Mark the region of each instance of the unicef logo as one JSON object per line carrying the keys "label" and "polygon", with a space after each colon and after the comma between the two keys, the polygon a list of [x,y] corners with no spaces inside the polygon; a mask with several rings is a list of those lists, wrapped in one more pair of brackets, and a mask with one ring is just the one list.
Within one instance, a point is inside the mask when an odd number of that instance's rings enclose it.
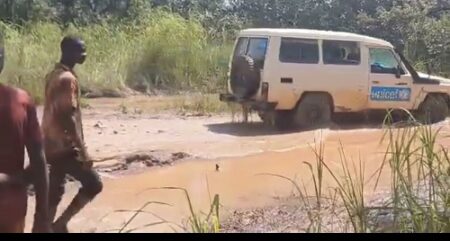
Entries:
{"label": "unicef logo", "polygon": [[406,88],[381,87],[373,87],[371,91],[371,99],[374,101],[409,101],[411,97],[411,90]]}
{"label": "unicef logo", "polygon": [[407,89],[402,89],[404,90],[400,90],[398,94],[399,99],[404,100],[409,100],[410,96],[410,91]]}

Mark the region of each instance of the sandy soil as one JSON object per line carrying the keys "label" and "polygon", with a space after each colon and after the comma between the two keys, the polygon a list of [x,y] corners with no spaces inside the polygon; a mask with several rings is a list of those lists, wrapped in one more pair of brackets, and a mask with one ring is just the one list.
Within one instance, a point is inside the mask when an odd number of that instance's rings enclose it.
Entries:
{"label": "sandy soil", "polygon": [[[330,129],[303,132],[279,133],[257,122],[246,124],[231,123],[231,116],[221,115],[206,117],[183,117],[167,112],[156,113],[150,111],[154,103],[159,103],[161,99],[155,100],[151,98],[135,98],[129,99],[100,99],[89,101],[90,108],[84,110],[84,122],[87,145],[92,156],[98,159],[116,156],[107,162],[97,164],[105,183],[104,192],[71,223],[71,231],[76,232],[116,232],[130,217],[131,213],[113,213],[118,210],[134,210],[151,201],[168,203],[173,206],[151,204],[147,208],[148,213],[141,215],[128,226],[135,229],[163,219],[180,225],[189,216],[186,198],[182,192],[163,190],[149,190],[150,188],[169,187],[182,187],[188,190],[196,209],[200,212],[208,209],[211,195],[220,194],[224,220],[237,210],[261,208],[276,204],[280,197],[286,197],[295,193],[292,185],[281,179],[260,174],[268,173],[286,176],[305,183],[306,189],[312,192],[310,173],[304,162],[315,163],[315,156],[312,148],[319,140],[325,143],[325,160],[332,168],[339,169],[340,165],[339,150],[342,144],[349,160],[365,162],[366,176],[370,177],[381,165],[385,143],[380,143],[384,131],[375,125],[369,126],[358,123],[348,124],[339,124]],[[174,225],[163,224],[139,229],[138,232],[173,232]],[[63,205],[67,205],[77,190],[77,183],[69,183]],[[138,106],[141,110],[125,114],[119,107],[125,103],[129,106]],[[380,188],[389,187],[389,179],[381,178]],[[331,177],[325,176],[325,186],[334,187]],[[444,122],[435,126],[444,128],[443,133],[448,133],[448,123]],[[30,198],[30,222],[34,207],[32,198]],[[445,145],[450,142],[444,137],[439,141]],[[367,180],[368,186],[373,185],[374,180]],[[178,231],[184,230],[174,227]]]}

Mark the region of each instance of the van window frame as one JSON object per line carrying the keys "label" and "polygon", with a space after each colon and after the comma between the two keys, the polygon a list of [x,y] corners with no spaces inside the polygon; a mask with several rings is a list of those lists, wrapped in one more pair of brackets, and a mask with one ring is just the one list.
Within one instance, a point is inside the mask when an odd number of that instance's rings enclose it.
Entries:
{"label": "van window frame", "polygon": [[[291,37],[281,37],[280,40],[280,46],[279,51],[278,58],[281,63],[290,64],[308,64],[312,65],[316,64],[320,64],[321,58],[320,44],[320,40],[318,39],[307,38]],[[317,47],[317,59],[312,60],[310,61],[306,61],[301,59],[296,61],[287,60],[282,57],[282,53],[283,43],[284,40],[292,40],[305,41],[309,41],[314,42],[315,47]]]}
{"label": "van window frame", "polygon": [[[347,40],[339,40],[327,39],[323,39],[322,42],[321,46],[322,50],[322,61],[324,65],[328,65],[347,66],[359,66],[363,63],[362,58],[363,54],[362,53],[362,46],[361,42],[357,41]],[[356,44],[358,50],[359,58],[358,62],[357,63],[347,62],[327,62],[326,54],[326,50],[325,46],[327,42],[334,42],[349,43]]]}
{"label": "van window frame", "polygon": [[368,46],[369,70],[370,74],[383,74],[387,75],[394,74],[396,73],[388,73],[390,72],[380,73],[372,72],[372,63],[371,65],[372,59],[371,50],[374,49],[379,49],[384,50],[390,52],[396,61],[402,72],[400,73],[402,77],[409,74],[402,60],[392,48],[384,47],[372,46]]}
{"label": "van window frame", "polygon": [[246,41],[245,53],[242,55],[249,55],[250,47],[252,40],[265,40],[266,42],[266,47],[264,55],[264,60],[263,58],[262,63],[258,64],[257,63],[262,61],[259,59],[255,59],[255,58],[251,56],[249,56],[253,58],[259,69],[264,69],[267,58],[268,52],[269,52],[270,38],[269,36],[241,36],[237,39],[233,55],[233,60],[241,55],[237,55],[237,51],[239,44],[240,40],[243,39]]}
{"label": "van window frame", "polygon": [[246,41],[245,44],[244,55],[247,54],[250,41],[250,38],[245,36],[242,36],[238,38],[235,45],[233,53],[233,59],[239,56],[240,56],[237,51],[240,46],[241,40]]}

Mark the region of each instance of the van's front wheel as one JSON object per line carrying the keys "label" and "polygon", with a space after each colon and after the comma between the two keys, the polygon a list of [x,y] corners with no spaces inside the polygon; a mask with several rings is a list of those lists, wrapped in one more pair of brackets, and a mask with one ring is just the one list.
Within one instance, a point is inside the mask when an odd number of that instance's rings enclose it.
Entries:
{"label": "van's front wheel", "polygon": [[446,100],[443,96],[437,95],[429,95],[425,100],[420,106],[417,115],[416,113],[416,118],[420,123],[425,124],[434,124],[445,120],[449,115],[449,109],[448,104]]}
{"label": "van's front wheel", "polygon": [[297,128],[307,129],[311,129],[327,127],[331,124],[332,110],[330,100],[328,96],[321,94],[309,94],[305,96],[299,104],[294,114],[294,122]]}

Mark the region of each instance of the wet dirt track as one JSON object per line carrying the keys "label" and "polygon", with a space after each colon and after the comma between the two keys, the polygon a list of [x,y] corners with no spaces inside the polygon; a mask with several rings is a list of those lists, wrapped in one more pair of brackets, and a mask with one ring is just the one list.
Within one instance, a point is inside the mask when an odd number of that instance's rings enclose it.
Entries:
{"label": "wet dirt track", "polygon": [[[242,124],[232,124],[230,116],[196,117],[183,118],[172,114],[124,114],[117,111],[118,102],[114,100],[96,100],[91,102],[92,109],[84,110],[84,122],[87,144],[92,157],[99,158],[142,151],[157,151],[169,153],[188,153],[192,158],[149,169],[143,168],[137,173],[119,176],[109,173],[103,173],[105,184],[104,193],[71,222],[71,230],[77,232],[107,232],[119,228],[132,215],[128,213],[114,213],[104,217],[115,210],[134,210],[151,201],[164,202],[173,206],[152,204],[146,210],[169,221],[179,224],[188,216],[188,206],[183,192],[163,190],[148,190],[149,188],[170,187],[179,187],[188,189],[196,209],[207,211],[211,195],[220,194],[223,216],[236,209],[261,207],[276,202],[275,197],[286,197],[294,192],[293,186],[285,181],[274,177],[258,174],[273,174],[282,175],[303,182],[308,190],[312,192],[310,173],[304,162],[315,163],[316,159],[312,147],[321,140],[325,145],[325,161],[334,170],[340,170],[340,147],[344,148],[348,160],[364,162],[367,177],[371,176],[380,166],[383,159],[385,144],[379,144],[384,132],[376,127],[367,128],[360,125],[338,126],[331,129],[303,132],[287,133],[278,133],[258,123]],[[150,214],[141,214],[128,228],[136,228],[161,220]],[[137,230],[141,232],[174,232],[167,223]],[[69,192],[63,202],[64,207],[76,192],[76,184],[71,183],[68,188]],[[381,178],[380,188],[389,186],[388,178]],[[331,177],[325,176],[325,184],[333,188]],[[444,127],[444,132],[448,131],[448,122],[438,124]],[[30,199],[30,214],[33,214],[33,199]],[[440,141],[444,145],[449,143],[445,138]],[[373,180],[367,180],[369,185],[373,185]]]}

